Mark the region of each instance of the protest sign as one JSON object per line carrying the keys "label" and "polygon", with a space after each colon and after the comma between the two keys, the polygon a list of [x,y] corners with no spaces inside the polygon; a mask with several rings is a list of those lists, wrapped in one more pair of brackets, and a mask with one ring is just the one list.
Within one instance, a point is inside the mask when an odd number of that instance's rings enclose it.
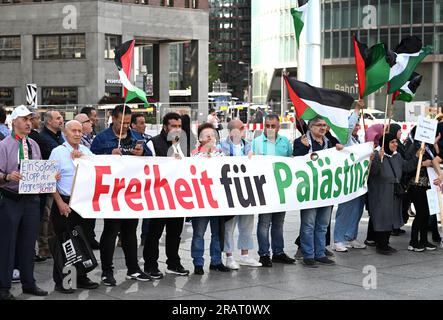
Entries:
{"label": "protest sign", "polygon": [[22,177],[19,184],[19,194],[40,194],[53,193],[56,191],[56,187],[57,161],[49,160],[22,160],[20,167],[20,173]]}
{"label": "protest sign", "polygon": [[433,145],[435,141],[438,122],[437,120],[432,119],[428,119],[422,116],[418,119],[416,133],[414,139],[414,140],[419,141]]}
{"label": "protest sign", "polygon": [[192,158],[178,160],[170,158],[154,158],[123,156],[95,156],[83,157],[75,161],[78,169],[70,206],[84,218],[122,218],[126,219],[240,215],[260,214],[329,206],[348,201],[367,193],[366,181],[373,145],[369,143],[346,148],[340,152],[334,149],[318,152],[319,158],[314,162],[309,156],[290,158],[266,156],[255,156],[250,159],[246,157]]}

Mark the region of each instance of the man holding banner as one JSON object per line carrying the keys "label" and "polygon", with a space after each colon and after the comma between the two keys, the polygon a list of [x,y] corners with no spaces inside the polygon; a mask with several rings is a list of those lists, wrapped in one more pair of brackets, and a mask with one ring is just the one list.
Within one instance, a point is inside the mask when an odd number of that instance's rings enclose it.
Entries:
{"label": "man holding banner", "polygon": [[[66,142],[52,151],[49,160],[56,160],[58,163],[58,170],[61,174],[61,178],[57,183],[57,190],[54,196],[54,204],[51,211],[51,218],[56,236],[60,235],[64,232],[69,232],[68,228],[73,228],[77,226],[85,228],[86,224],[84,219],[74,211],[70,209],[69,205],[72,187],[75,176],[75,168],[73,160],[84,155],[92,155],[88,148],[80,144],[82,133],[82,124],[74,119],[66,124],[65,131]],[[77,287],[85,289],[97,289],[98,283],[92,282],[86,275],[84,268],[77,266]],[[71,288],[64,288],[62,284],[63,280],[63,276],[60,272],[56,265],[56,261],[54,261],[53,273],[53,277],[55,284],[55,291],[66,294],[70,294],[76,291]]]}
{"label": "man holding banner", "polygon": [[[257,228],[257,235],[259,248],[258,253],[260,257],[259,261],[263,267],[272,267],[272,262],[278,263],[293,264],[295,260],[287,256],[284,251],[284,247],[283,228],[285,216],[285,212],[276,212],[278,213],[264,214],[260,215]],[[292,153],[292,147],[288,139],[278,134],[280,127],[279,117],[274,114],[268,114],[265,119],[265,131],[259,136],[253,140],[252,147],[254,155],[266,155],[286,157],[291,157]],[[269,232],[271,228],[273,257],[271,262],[270,253]]]}
{"label": "man holding banner", "polygon": [[[126,265],[128,269],[126,279],[131,280],[145,281],[150,281],[150,277],[141,270],[138,264],[137,249],[137,240],[136,233],[138,222],[136,219],[104,219],[104,229],[100,241],[100,251],[102,266],[102,281],[107,286],[116,286],[116,281],[113,275],[113,259],[116,239],[119,232],[121,236],[123,250],[125,254]],[[153,156],[145,143],[138,144],[136,137],[130,128],[131,118],[131,112],[130,108],[123,105],[117,105],[114,109],[112,115],[113,122],[109,128],[97,135],[92,144],[91,148],[91,152],[97,155],[111,154],[116,155]]]}
{"label": "man holding banner", "polygon": [[16,254],[21,275],[23,293],[38,296],[45,296],[49,294],[36,286],[34,275],[34,264],[35,248],[40,220],[39,208],[40,200],[37,195],[22,195],[18,194],[19,181],[21,180],[20,169],[21,160],[41,160],[40,149],[36,142],[28,138],[31,128],[31,112],[23,105],[14,109],[11,116],[13,123],[13,134],[9,136],[0,143],[0,262],[0,300],[12,300],[16,299],[10,293],[13,270]]}

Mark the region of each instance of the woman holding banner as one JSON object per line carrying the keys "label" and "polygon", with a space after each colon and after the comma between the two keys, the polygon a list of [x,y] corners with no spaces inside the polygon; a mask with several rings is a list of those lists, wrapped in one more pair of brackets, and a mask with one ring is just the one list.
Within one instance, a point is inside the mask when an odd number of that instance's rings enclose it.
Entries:
{"label": "woman holding banner", "polygon": [[[217,270],[223,272],[228,272],[231,270],[222,263],[220,240],[220,224],[224,218],[222,217],[192,217],[193,235],[191,249],[191,256],[192,256],[195,269],[194,273],[197,275],[203,275],[204,257],[203,259],[205,245],[204,244],[204,236],[209,222],[210,223],[211,229],[211,236],[210,253],[211,259],[210,270]],[[217,134],[212,124],[210,123],[205,123],[198,128],[198,135],[200,144],[198,148],[192,151],[192,157],[211,158],[224,156],[223,152],[216,147],[217,138]]]}
{"label": "woman holding banner", "polygon": [[[391,255],[398,251],[389,246],[389,239],[393,229],[399,229],[404,225],[402,214],[402,195],[404,192],[401,187],[400,181],[404,173],[413,172],[417,168],[418,159],[416,155],[409,160],[404,160],[397,151],[398,145],[397,137],[389,133],[385,134],[385,143],[384,148],[374,154],[368,182],[368,195],[369,211],[374,231],[377,253],[385,255]],[[383,145],[383,136],[380,140],[380,145]]]}

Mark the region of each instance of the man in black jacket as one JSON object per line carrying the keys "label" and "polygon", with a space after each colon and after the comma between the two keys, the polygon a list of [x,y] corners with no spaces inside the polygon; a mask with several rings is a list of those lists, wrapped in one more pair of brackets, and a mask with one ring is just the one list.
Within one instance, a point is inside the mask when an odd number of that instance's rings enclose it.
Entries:
{"label": "man in black jacket", "polygon": [[[145,262],[145,271],[153,279],[159,279],[163,278],[163,273],[159,271],[158,267],[159,249],[159,240],[166,226],[166,242],[167,268],[166,273],[184,276],[189,275],[189,270],[185,270],[180,262],[180,258],[178,253],[184,221],[184,218],[165,218],[163,219],[150,219],[149,223],[147,236],[144,248],[143,254]],[[181,126],[182,124],[180,115],[176,113],[168,113],[163,120],[163,128],[160,134],[152,138],[148,145],[150,149],[155,151],[155,156],[162,157],[174,157],[178,159],[184,158],[186,154],[186,139],[183,140]]]}

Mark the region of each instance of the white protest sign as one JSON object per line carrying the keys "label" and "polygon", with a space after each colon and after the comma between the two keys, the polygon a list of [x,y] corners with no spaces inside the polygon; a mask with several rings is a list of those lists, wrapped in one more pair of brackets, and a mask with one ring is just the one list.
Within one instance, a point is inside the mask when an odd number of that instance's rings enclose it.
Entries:
{"label": "white protest sign", "polygon": [[427,195],[429,210],[430,215],[435,215],[440,213],[439,205],[438,200],[438,195],[436,190],[430,189],[426,191]]}
{"label": "white protest sign", "polygon": [[419,141],[433,145],[435,141],[438,123],[438,120],[428,119],[422,116],[420,116],[417,123],[417,128],[416,133],[414,139],[417,141]]}
{"label": "white protest sign", "polygon": [[56,187],[57,161],[51,160],[22,160],[20,168],[20,173],[22,177],[19,184],[19,194],[40,194],[53,193],[56,191]]}

